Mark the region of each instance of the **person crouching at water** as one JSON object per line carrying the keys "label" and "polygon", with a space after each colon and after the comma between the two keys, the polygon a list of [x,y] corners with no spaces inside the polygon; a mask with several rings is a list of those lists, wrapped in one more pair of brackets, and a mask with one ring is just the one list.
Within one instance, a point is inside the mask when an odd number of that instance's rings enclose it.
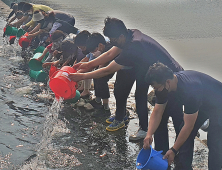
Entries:
{"label": "person crouching at water", "polygon": [[58,52],[56,56],[54,57],[55,59],[55,61],[47,62],[43,63],[43,67],[50,66],[48,65],[53,65],[57,67],[69,66],[73,66],[78,54],[78,49],[76,45],[75,45],[73,41],[67,40],[66,40],[62,42],[61,46],[58,50]]}
{"label": "person crouching at water", "polygon": [[[32,20],[33,15],[35,11],[39,10],[46,11],[44,12],[52,11],[53,9],[45,5],[37,4],[32,4],[24,2],[20,2],[19,4],[18,2],[18,10],[22,10],[22,11],[24,14],[24,16],[14,24],[19,25],[20,25],[25,22],[26,24],[22,26],[22,29],[29,31],[31,30],[37,25],[35,21]],[[27,23],[26,23],[29,19],[31,16],[31,20]]]}
{"label": "person crouching at water", "polygon": [[[108,81],[113,77],[114,73],[112,73],[101,78],[93,79],[94,83],[94,87],[95,93],[96,98],[89,102],[95,109],[101,108],[103,105],[103,108],[110,116],[109,100],[110,95],[109,90]],[[109,50],[112,46],[111,44],[106,42],[105,38],[99,33],[92,33],[87,41],[86,46],[87,51],[89,51],[93,54],[94,58],[94,59],[98,57],[101,54]],[[105,65],[101,65],[97,68],[101,68],[106,66],[110,63],[106,63]]]}
{"label": "person crouching at water", "polygon": [[198,130],[205,121],[209,118],[209,127],[207,139],[207,144],[209,149],[208,166],[208,170],[221,170],[222,166],[222,91],[222,83],[206,74],[190,70],[173,73],[173,71],[165,65],[161,63],[155,63],[149,69],[146,76],[146,80],[151,83],[156,92],[157,102],[151,115],[147,134],[144,140],[144,148],[148,149],[151,144],[153,139],[152,137],[159,125],[161,121],[163,113],[168,104],[169,93],[174,92],[175,98],[180,104],[184,106],[184,115],[183,122],[181,125],[182,128],[172,148],[168,150],[164,157],[168,159],[169,166],[174,161],[174,157],[178,154],[178,161],[176,161],[176,169],[181,170],[192,170],[193,151],[194,145],[194,139]]}
{"label": "person crouching at water", "polygon": [[[51,62],[51,61],[54,55],[55,58],[58,53],[59,48],[60,49],[62,42],[65,39],[66,35],[66,34],[59,30],[57,30],[53,33],[52,34],[50,38],[51,42],[48,46],[47,45],[42,54],[37,60],[42,61],[42,60],[49,51],[49,55],[44,62]],[[47,65],[48,64],[44,65],[47,66]]]}
{"label": "person crouching at water", "polygon": [[[93,54],[88,51],[87,51],[86,47],[86,43],[89,38],[91,34],[86,30],[81,31],[79,34],[77,34],[74,40],[74,42],[77,46],[79,50],[80,49],[85,56],[81,61],[76,61],[76,63],[81,62],[87,62],[92,60],[93,58]],[[76,90],[79,90],[81,93],[81,98],[86,99],[90,97],[90,90],[89,90],[91,86],[92,80],[93,79],[85,79],[87,80],[82,80],[81,83],[80,87]]]}
{"label": "person crouching at water", "polygon": [[29,36],[26,37],[29,38],[33,38],[40,34],[44,32],[49,32],[49,34],[51,34],[56,30],[60,30],[67,34],[74,33],[72,34],[77,34],[78,30],[78,29],[66,22],[58,19],[55,17],[55,13],[53,12],[51,12],[48,14],[44,12],[43,13],[40,11],[35,11],[33,15],[33,21],[35,21],[38,23],[37,27],[35,27],[30,33],[29,31]]}

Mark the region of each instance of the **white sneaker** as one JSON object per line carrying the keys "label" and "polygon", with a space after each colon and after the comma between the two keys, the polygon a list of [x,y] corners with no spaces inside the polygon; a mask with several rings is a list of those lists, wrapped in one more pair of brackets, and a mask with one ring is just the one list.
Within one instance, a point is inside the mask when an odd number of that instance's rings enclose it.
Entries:
{"label": "white sneaker", "polygon": [[140,128],[139,128],[137,132],[132,135],[129,136],[129,140],[132,141],[141,140],[139,139],[144,139],[146,136],[147,132],[143,130]]}

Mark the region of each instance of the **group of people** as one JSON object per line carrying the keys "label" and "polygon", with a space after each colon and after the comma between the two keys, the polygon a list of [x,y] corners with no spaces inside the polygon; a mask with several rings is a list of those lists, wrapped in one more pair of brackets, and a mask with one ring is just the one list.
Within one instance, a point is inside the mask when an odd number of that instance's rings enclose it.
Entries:
{"label": "group of people", "polygon": [[[188,170],[192,169],[192,165],[194,140],[198,130],[205,121],[209,119],[209,126],[207,143],[209,150],[209,155],[208,168],[211,170],[221,170],[222,166],[222,110],[220,110],[222,99],[222,83],[206,74],[195,71],[187,71],[169,54],[165,48],[152,38],[135,29],[127,29],[124,23],[120,19],[107,17],[104,22],[103,34],[110,39],[107,43],[104,36],[99,33],[89,33],[87,30],[81,31],[74,27],[75,19],[69,14],[54,10],[44,5],[38,5],[21,2],[10,6],[13,10],[8,19],[8,25],[21,27],[29,32],[29,36],[47,44],[45,50],[39,60],[42,60],[46,53],[50,53],[43,66],[54,65],[57,67],[68,65],[73,66],[79,72],[70,74],[69,78],[76,82],[83,81],[82,86],[78,89],[82,91],[81,97],[85,98],[89,96],[89,87],[93,78],[95,94],[95,98],[89,102],[95,109],[100,108],[109,113],[109,91],[108,82],[115,72],[117,73],[114,88],[114,94],[116,102],[116,109],[115,116],[105,120],[111,125],[106,127],[106,131],[116,131],[124,127],[129,120],[126,105],[128,96],[135,81],[136,83],[135,99],[136,101],[136,111],[138,115],[140,127],[137,132],[129,137],[129,140],[135,140],[144,139],[144,148],[149,149],[154,137],[155,147],[156,150],[163,150],[164,155],[164,159],[168,159],[169,166],[173,161],[177,170]],[[156,102],[148,123],[147,93],[150,85],[154,88],[156,97]],[[176,134],[176,140],[173,146],[169,149],[168,129],[167,125],[169,117],[172,117],[173,122]],[[12,23],[17,17],[18,21]],[[15,13],[15,17],[10,19]]]}

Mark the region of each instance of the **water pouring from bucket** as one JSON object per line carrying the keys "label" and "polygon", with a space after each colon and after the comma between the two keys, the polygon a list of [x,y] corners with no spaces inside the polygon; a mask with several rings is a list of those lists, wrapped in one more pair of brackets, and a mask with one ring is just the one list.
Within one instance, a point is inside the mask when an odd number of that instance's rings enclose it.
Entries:
{"label": "water pouring from bucket", "polygon": [[163,159],[162,151],[157,151],[152,148],[152,146],[149,147],[151,148],[146,150],[142,148],[139,154],[138,155],[137,159],[136,164],[137,169],[141,169],[143,170],[147,169],[152,170],[167,170],[168,166],[168,162],[167,159]]}
{"label": "water pouring from bucket", "polygon": [[73,68],[68,66],[64,66],[59,70],[53,70],[56,72],[52,73],[51,71],[50,76],[50,78],[49,85],[51,89],[55,94],[57,96],[61,97],[65,100],[74,98],[76,95],[76,87],[77,83],[71,80],[68,76],[70,73],[74,73],[77,71]]}

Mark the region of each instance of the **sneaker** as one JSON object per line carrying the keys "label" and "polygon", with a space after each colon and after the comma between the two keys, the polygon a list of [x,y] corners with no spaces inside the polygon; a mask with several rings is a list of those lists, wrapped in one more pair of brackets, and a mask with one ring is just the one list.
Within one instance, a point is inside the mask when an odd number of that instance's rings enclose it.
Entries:
{"label": "sneaker", "polygon": [[94,99],[88,102],[96,109],[98,109],[102,108],[102,102],[100,102],[102,101],[98,102]]}
{"label": "sneaker", "polygon": [[[113,117],[109,117],[111,118],[106,119],[106,123],[112,124],[111,123],[115,120],[115,116]],[[128,114],[127,116],[126,114],[123,120],[125,124],[126,123],[130,120],[129,119]]]}
{"label": "sneaker", "polygon": [[137,132],[134,134],[129,136],[129,140],[132,141],[141,140],[139,139],[144,139],[146,136],[147,132],[143,130],[140,128],[139,128]]}
{"label": "sneaker", "polygon": [[125,122],[124,121],[120,121],[114,120],[110,125],[106,127],[106,130],[109,131],[116,131],[124,127],[125,126]]}

